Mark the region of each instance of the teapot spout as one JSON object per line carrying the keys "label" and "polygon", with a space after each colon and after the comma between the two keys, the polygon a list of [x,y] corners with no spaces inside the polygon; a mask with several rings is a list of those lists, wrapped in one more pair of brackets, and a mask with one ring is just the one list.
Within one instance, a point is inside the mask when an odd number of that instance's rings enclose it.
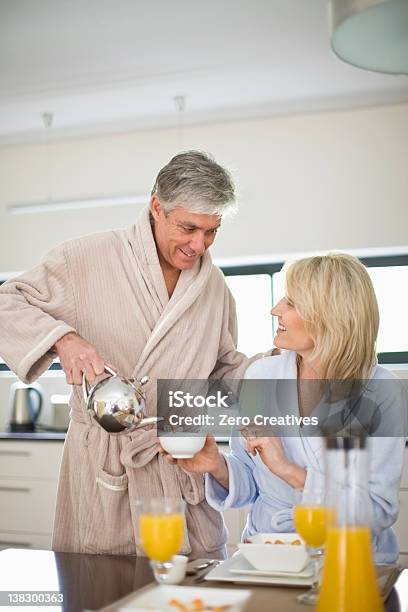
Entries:
{"label": "teapot spout", "polygon": [[163,417],[145,417],[133,428],[136,429],[141,428],[147,425],[154,424],[158,423],[158,422],[163,420]]}

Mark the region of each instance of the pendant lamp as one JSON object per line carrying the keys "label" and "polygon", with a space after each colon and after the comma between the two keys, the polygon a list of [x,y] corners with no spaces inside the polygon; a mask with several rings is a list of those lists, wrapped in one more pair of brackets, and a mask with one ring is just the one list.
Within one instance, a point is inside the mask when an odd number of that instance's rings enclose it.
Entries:
{"label": "pendant lamp", "polygon": [[408,74],[408,0],[329,0],[329,13],[331,24],[331,45],[334,52],[338,57],[348,63],[361,68],[378,72],[394,74]]}

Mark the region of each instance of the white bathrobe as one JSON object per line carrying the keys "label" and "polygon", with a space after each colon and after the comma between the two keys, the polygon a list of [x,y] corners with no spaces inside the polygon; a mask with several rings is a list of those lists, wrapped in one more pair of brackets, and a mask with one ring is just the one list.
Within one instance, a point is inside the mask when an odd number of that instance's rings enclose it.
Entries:
{"label": "white bathrobe", "polygon": [[[236,351],[236,319],[234,302],[221,272],[212,263],[208,252],[189,270],[183,270],[170,300],[159,262],[147,208],[132,228],[87,236],[65,243],[47,255],[41,265],[2,286],[0,290],[0,354],[23,381],[31,382],[47,369],[55,355],[52,351],[53,344],[67,332],[74,331],[95,346],[105,361],[114,365],[120,375],[137,378],[148,375],[150,380],[146,387],[148,415],[156,415],[156,379],[200,379],[241,376],[248,364],[246,357]],[[109,434],[86,413],[80,387],[74,387],[71,399],[71,421],[65,444],[61,469],[54,532],[53,548],[60,551],[123,554],[138,553],[136,538],[137,517],[134,502],[142,497],[178,496],[186,499],[186,530],[182,552],[194,556],[200,555],[223,556],[226,534],[221,515],[210,507],[205,500],[203,477],[186,473],[157,454],[153,430]]]}

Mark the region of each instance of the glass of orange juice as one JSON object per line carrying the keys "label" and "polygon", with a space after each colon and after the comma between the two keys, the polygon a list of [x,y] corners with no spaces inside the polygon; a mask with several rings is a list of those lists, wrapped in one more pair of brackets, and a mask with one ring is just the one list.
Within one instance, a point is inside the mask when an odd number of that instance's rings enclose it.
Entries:
{"label": "glass of orange juice", "polygon": [[184,534],[184,515],[185,505],[184,500],[168,498],[141,499],[136,504],[138,512],[138,538],[140,545],[149,558],[157,582],[165,582],[170,570],[173,566],[172,559],[182,546]]}
{"label": "glass of orange juice", "polygon": [[302,594],[297,598],[299,602],[310,605],[315,605],[317,601],[319,588],[320,563],[324,552],[324,546],[326,538],[327,520],[327,509],[325,506],[325,494],[324,489],[311,488],[303,490],[297,491],[297,502],[294,509],[294,521],[296,530],[306,543],[306,547],[309,554],[314,563],[314,579],[310,590]]}

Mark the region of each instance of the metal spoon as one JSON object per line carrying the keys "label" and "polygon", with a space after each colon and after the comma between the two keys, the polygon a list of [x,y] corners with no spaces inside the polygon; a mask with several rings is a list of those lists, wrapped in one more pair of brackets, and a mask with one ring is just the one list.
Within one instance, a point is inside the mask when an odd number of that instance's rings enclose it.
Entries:
{"label": "metal spoon", "polygon": [[192,567],[192,568],[187,570],[186,574],[189,575],[193,575],[197,573],[197,572],[206,568],[212,565],[215,561],[213,558],[212,560],[208,560],[204,562]]}
{"label": "metal spoon", "polygon": [[194,582],[198,583],[203,582],[204,582],[205,578],[210,571],[214,568],[209,566],[213,566],[215,567],[222,563],[222,560],[213,560],[213,562],[196,577],[194,578]]}

